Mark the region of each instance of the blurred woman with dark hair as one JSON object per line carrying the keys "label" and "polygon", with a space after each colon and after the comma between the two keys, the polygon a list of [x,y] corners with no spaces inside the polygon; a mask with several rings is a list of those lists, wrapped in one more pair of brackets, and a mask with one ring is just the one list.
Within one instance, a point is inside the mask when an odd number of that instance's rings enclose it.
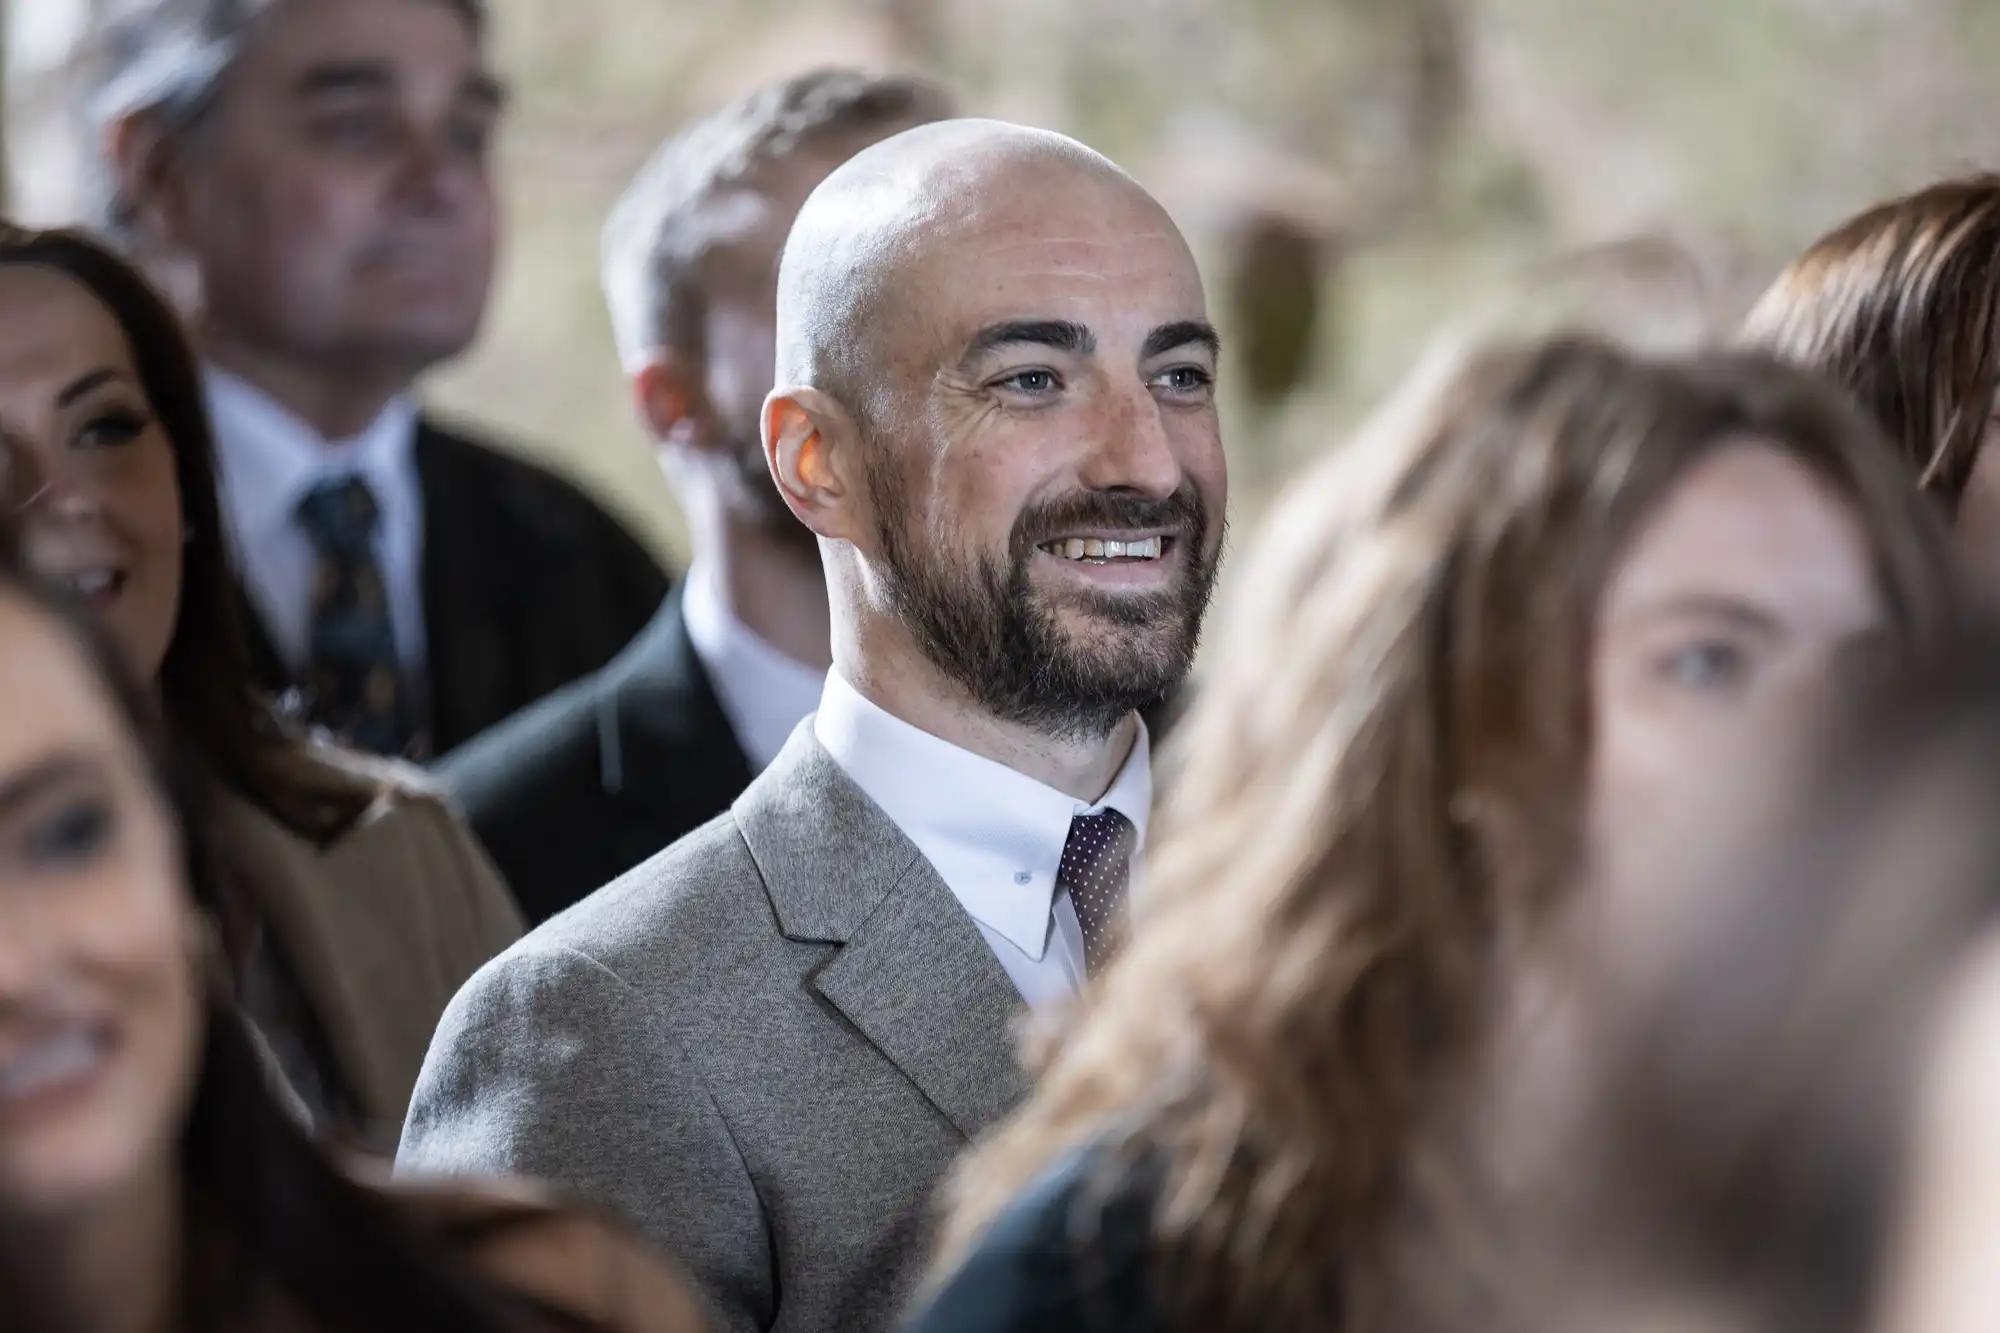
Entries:
{"label": "blurred woman with dark hair", "polygon": [[1996,389],[2000,389],[2000,175],[1982,174],[1942,182],[1870,208],[1818,239],[1780,275],[1753,308],[1742,331],[1745,342],[1804,365],[1846,387],[1879,421],[1914,478],[1953,516],[1958,546],[1980,583],[2000,586],[2000,452],[1988,447],[1996,431]]}
{"label": "blurred woman with dark hair", "polygon": [[519,934],[518,913],[481,850],[415,771],[351,754],[293,733],[253,684],[215,489],[213,448],[195,361],[171,308],[128,264],[81,234],[0,231],[0,423],[24,473],[13,506],[26,556],[41,575],[71,588],[97,611],[132,668],[155,687],[169,728],[220,791],[219,812],[230,858],[250,886],[241,911],[224,924],[232,956],[244,970],[245,1003],[315,1121],[382,1150],[392,1149],[435,1022],[460,983]]}
{"label": "blurred woman with dark hair", "polygon": [[1393,1204],[1418,1164],[1413,1138],[1441,1078],[1477,1047],[1492,966],[1581,884],[1621,883],[1675,850],[1685,811],[1746,751],[1807,726],[1829,694],[1938,635],[1954,607],[1938,525],[1867,422],[1805,375],[1759,357],[1645,361],[1598,341],[1563,338],[1482,353],[1418,384],[1293,493],[1269,525],[1223,633],[1210,684],[1181,731],[1129,948],[1057,1041],[1029,1104],[969,1158],[956,1181],[933,1302],[912,1326],[923,1333],[1011,1330],[1395,1330]]}
{"label": "blurred woman with dark hair", "polygon": [[7,1325],[96,1333],[146,1329],[473,1333],[691,1333],[701,1325],[682,1286],[618,1225],[513,1185],[373,1186],[340,1171],[274,1092],[264,1057],[234,1009],[214,925],[233,914],[233,885],[200,803],[205,780],[174,769],[150,694],[127,669],[128,647],[0,563],[0,1284]]}

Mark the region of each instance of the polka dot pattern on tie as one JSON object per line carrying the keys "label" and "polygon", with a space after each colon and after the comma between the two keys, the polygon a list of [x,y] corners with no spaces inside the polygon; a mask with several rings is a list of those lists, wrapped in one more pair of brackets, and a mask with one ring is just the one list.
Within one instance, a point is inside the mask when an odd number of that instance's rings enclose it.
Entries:
{"label": "polka dot pattern on tie", "polygon": [[1091,977],[1098,976],[1115,951],[1123,921],[1128,892],[1131,858],[1137,842],[1137,831],[1132,822],[1116,810],[1107,809],[1097,814],[1074,817],[1056,876],[1058,889],[1068,893],[1084,937],[1086,970]]}

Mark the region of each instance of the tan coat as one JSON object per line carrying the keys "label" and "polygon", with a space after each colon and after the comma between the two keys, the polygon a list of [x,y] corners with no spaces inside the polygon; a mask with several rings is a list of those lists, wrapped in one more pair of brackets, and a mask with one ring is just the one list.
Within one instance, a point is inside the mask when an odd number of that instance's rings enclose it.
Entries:
{"label": "tan coat", "polygon": [[354,828],[322,849],[239,798],[226,799],[220,823],[224,844],[259,896],[266,924],[291,963],[325,1038],[342,1084],[360,1105],[365,1143],[387,1150],[396,1143],[422,1062],[443,1009],[473,972],[519,937],[523,926],[513,900],[482,849],[449,807],[416,777],[393,784]]}

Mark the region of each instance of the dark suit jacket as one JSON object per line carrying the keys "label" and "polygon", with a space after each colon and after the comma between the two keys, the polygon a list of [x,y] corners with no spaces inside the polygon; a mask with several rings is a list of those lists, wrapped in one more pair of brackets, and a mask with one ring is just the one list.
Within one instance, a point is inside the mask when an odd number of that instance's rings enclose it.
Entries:
{"label": "dark suit jacket", "polygon": [[[562,686],[600,667],[618,653],[656,611],[670,584],[655,560],[620,524],[568,483],[537,467],[442,426],[426,415],[419,423],[414,455],[423,495],[424,543],[422,578],[429,665],[430,738],[432,753],[443,753]],[[253,611],[248,617],[254,661],[264,686],[280,694],[293,682]]]}
{"label": "dark suit jacket", "polygon": [[1150,1239],[1158,1189],[1150,1171],[1128,1165],[1102,1147],[1075,1154],[1025,1189],[998,1215],[970,1251],[903,1325],[902,1333],[1157,1333],[1168,1326],[1159,1317]]}
{"label": "dark suit jacket", "polygon": [[689,638],[678,588],[622,655],[600,671],[563,689],[441,760],[437,772],[500,867],[531,924],[539,923],[603,886],[725,810],[754,776]]}

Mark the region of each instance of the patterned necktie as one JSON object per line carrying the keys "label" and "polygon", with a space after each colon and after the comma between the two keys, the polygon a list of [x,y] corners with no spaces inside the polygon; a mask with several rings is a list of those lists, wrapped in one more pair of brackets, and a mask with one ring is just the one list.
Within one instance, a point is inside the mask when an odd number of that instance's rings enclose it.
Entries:
{"label": "patterned necktie", "polygon": [[310,718],[351,745],[380,754],[402,755],[409,751],[416,729],[403,687],[390,607],[373,543],[380,516],[373,492],[363,478],[353,476],[321,483],[300,502],[297,515],[318,556],[312,599],[310,630],[310,661],[305,684]]}
{"label": "patterned necktie", "polygon": [[1132,856],[1138,835],[1131,821],[1114,809],[1107,809],[1097,814],[1074,817],[1056,876],[1058,890],[1067,891],[1084,937],[1086,973],[1094,979],[1114,955],[1123,925]]}

